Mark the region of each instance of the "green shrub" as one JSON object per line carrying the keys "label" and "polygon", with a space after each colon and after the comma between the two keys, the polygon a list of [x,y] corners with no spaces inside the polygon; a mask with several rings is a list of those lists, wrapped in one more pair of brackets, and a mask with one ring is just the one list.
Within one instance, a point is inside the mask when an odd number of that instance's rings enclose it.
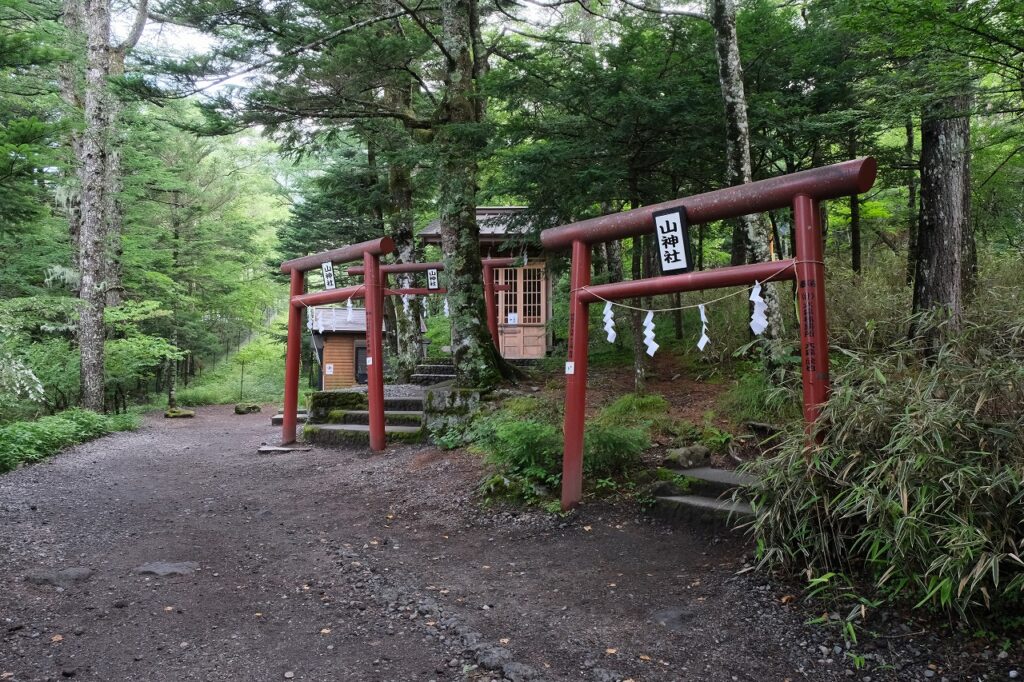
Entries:
{"label": "green shrub", "polygon": [[488,453],[489,460],[516,473],[541,476],[553,473],[560,469],[562,449],[562,439],[559,430],[553,425],[533,420],[501,419],[483,437],[481,444]]}
{"label": "green shrub", "polygon": [[666,399],[660,395],[648,395],[628,394],[621,397],[602,409],[594,421],[606,426],[625,425],[623,426],[661,425],[667,422],[669,405]]}
{"label": "green shrub", "polygon": [[734,423],[753,422],[765,422],[775,424],[781,424],[800,418],[801,412],[800,376],[798,372],[786,373],[781,383],[770,382],[763,368],[749,363],[740,375],[736,382],[725,394],[722,400],[722,409]]}
{"label": "green shrub", "polygon": [[584,441],[584,471],[589,476],[611,477],[620,475],[639,461],[640,454],[651,445],[648,430],[643,428],[606,425],[599,423],[593,423],[586,426]]}
{"label": "green shrub", "polygon": [[1019,604],[1024,590],[1024,331],[1024,316],[988,312],[984,323],[965,321],[963,332],[944,342],[925,360],[918,345],[905,341],[883,355],[858,357],[835,376],[832,396],[822,415],[821,444],[806,453],[802,429],[795,424],[774,456],[755,462],[750,470],[762,479],[756,489],[754,531],[763,563],[812,577],[835,573],[869,580],[881,598],[908,600],[962,613],[972,608]]}
{"label": "green shrub", "polygon": [[533,396],[520,396],[506,399],[499,408],[505,417],[514,419],[521,418],[533,419],[549,423],[556,424],[561,422],[563,405],[561,401],[552,399]]}
{"label": "green shrub", "polygon": [[0,427],[0,472],[10,471],[23,463],[37,462],[58,452],[67,447],[116,431],[134,428],[137,422],[137,415],[131,414],[108,416],[81,409],[73,409],[32,421],[16,422]]}
{"label": "green shrub", "polygon": [[[485,481],[481,489],[488,496],[509,496],[537,503],[560,484],[564,441],[561,426],[561,413],[551,401],[531,396],[509,399],[498,409],[475,420],[460,436],[484,452],[489,463],[495,467],[496,473]],[[667,402],[661,396],[627,396],[612,404],[586,425],[584,440],[584,470],[587,477],[593,479],[608,479],[620,476],[637,462],[642,451],[650,446],[649,425],[654,415],[667,411]]]}

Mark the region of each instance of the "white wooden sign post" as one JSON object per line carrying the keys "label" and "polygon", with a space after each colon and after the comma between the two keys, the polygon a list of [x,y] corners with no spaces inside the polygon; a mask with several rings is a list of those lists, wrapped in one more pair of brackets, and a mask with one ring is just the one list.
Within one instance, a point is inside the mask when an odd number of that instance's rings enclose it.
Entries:
{"label": "white wooden sign post", "polygon": [[336,288],[335,279],[332,262],[326,262],[321,265],[325,289],[332,290]]}
{"label": "white wooden sign post", "polygon": [[684,208],[680,207],[659,212],[654,214],[655,228],[655,236],[658,244],[661,266],[663,274],[689,271],[691,267],[688,227]]}

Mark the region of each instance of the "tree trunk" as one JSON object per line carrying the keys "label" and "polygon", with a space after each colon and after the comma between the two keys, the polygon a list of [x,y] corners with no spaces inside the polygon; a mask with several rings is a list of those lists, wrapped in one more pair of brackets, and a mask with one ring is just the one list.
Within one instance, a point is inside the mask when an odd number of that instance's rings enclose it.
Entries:
{"label": "tree trunk", "polygon": [[[397,263],[412,263],[418,261],[413,232],[414,222],[412,189],[409,168],[403,164],[391,163],[388,170],[391,201],[390,231],[396,245],[395,259]],[[419,297],[410,296],[401,301],[401,309],[396,309],[396,329],[398,349],[396,356],[396,376],[403,382],[408,381],[420,358],[420,331],[418,323],[422,307]],[[414,276],[409,273],[401,273],[394,276],[399,288],[412,288],[416,282]]]}
{"label": "tree trunk", "polygon": [[[861,235],[860,202],[858,195],[854,194],[849,197],[850,215],[851,264],[852,271],[857,274],[861,274]],[[856,158],[858,149],[857,140],[855,131],[851,131],[849,138],[848,151],[849,158]]]}
{"label": "tree trunk", "polygon": [[621,240],[614,240],[607,243],[608,265],[608,270],[609,282],[622,282],[624,275],[623,271],[622,248],[622,244]]}
{"label": "tree trunk", "polygon": [[906,275],[907,284],[913,286],[917,267],[918,249],[917,200],[917,176],[918,168],[914,161],[914,154],[915,142],[913,120],[908,117],[905,126],[906,131],[905,154],[904,158],[907,166],[907,187],[908,191],[907,208],[908,234],[908,249]]}
{"label": "tree trunk", "polygon": [[970,95],[963,94],[950,97],[926,108],[922,117],[922,140],[920,170],[920,218],[918,232],[918,254],[914,293],[914,312],[938,310],[949,319],[952,329],[959,327],[966,287],[971,279],[973,240],[970,225]]}
{"label": "tree trunk", "polygon": [[[82,151],[82,135],[73,127],[67,134],[68,147],[71,153],[70,170],[66,176],[63,206],[68,223],[74,258],[73,267],[77,270],[79,266],[78,257],[81,219]],[[83,107],[81,88],[81,75],[77,64],[70,59],[61,63],[58,69],[59,85],[62,99],[68,107],[77,110]],[[84,23],[82,0],[64,0],[62,16],[62,21],[70,41],[75,42],[83,37]]]}
{"label": "tree trunk", "polygon": [[166,360],[167,394],[168,411],[177,409],[176,392],[176,387],[177,361],[173,359]]}
{"label": "tree trunk", "polygon": [[[736,29],[736,7],[733,0],[711,0],[711,21],[715,35],[716,55],[721,89],[725,106],[727,132],[726,136],[727,180],[730,185],[745,184],[752,181],[749,126],[741,60]],[[765,332],[769,350],[765,358],[769,369],[779,365],[781,349],[779,342],[784,333],[779,295],[775,284],[767,284],[761,292],[767,305],[768,328]],[[746,244],[747,258],[753,262],[766,262],[771,260],[771,231],[763,216],[745,216],[740,219]],[[734,229],[734,242],[740,237]]]}
{"label": "tree trunk", "polygon": [[696,268],[699,271],[704,270],[704,235],[705,225],[700,223],[697,227],[697,245]]}
{"label": "tree trunk", "polygon": [[730,265],[736,266],[746,264],[748,255],[747,250],[747,227],[743,219],[736,219],[728,222],[732,222],[732,232],[730,254]]}
{"label": "tree trunk", "polygon": [[600,278],[606,276],[608,272],[607,249],[605,243],[592,244],[592,260],[593,270],[595,278]]}
{"label": "tree trunk", "polygon": [[[634,392],[641,395],[645,392],[646,384],[646,348],[643,335],[643,313],[639,310],[630,310],[633,341],[634,379]],[[632,266],[631,271],[632,279],[636,280],[642,278],[642,262],[643,252],[642,239],[635,236],[632,240]],[[638,297],[630,301],[631,305],[637,308],[641,307],[642,303]]]}
{"label": "tree trunk", "polygon": [[103,320],[105,304],[104,276],[107,205],[106,185],[108,157],[113,108],[107,78],[110,68],[110,13],[108,0],[87,0],[85,4],[85,18],[87,34],[87,58],[84,101],[85,127],[82,135],[81,188],[81,218],[79,239],[80,299],[78,338],[80,351],[82,403],[85,408],[102,411],[104,404],[104,331]]}
{"label": "tree trunk", "polygon": [[442,121],[436,135],[440,174],[439,194],[442,249],[447,281],[452,330],[452,351],[458,385],[484,387],[515,376],[515,372],[501,357],[490,336],[486,320],[478,223],[475,216],[478,157],[486,141],[479,125],[481,108],[473,77],[481,67],[475,65],[471,49],[475,32],[472,19],[476,16],[474,0],[442,0],[442,42],[446,52],[445,97],[442,107]]}
{"label": "tree trunk", "polygon": [[[630,301],[630,305],[637,309],[630,311],[633,342],[634,392],[643,395],[646,389],[647,361],[646,348],[643,335],[643,318],[645,314],[639,309],[645,307],[641,298],[635,298]],[[643,278],[645,249],[643,236],[636,236],[631,239],[631,279],[636,280]],[[634,172],[630,171],[628,182],[631,209],[638,209],[641,205],[639,182]]]}
{"label": "tree trunk", "polygon": [[[105,198],[104,202],[105,224],[104,246],[105,250],[104,267],[104,294],[107,306],[118,306],[123,300],[122,270],[123,247],[122,243],[123,223],[123,208],[120,198],[122,187],[122,159],[121,148],[123,144],[120,134],[118,123],[122,108],[120,100],[111,93],[109,100],[109,113],[110,129],[108,133],[108,146],[105,173]],[[124,74],[125,55],[123,49],[111,48],[108,78],[121,78]]]}

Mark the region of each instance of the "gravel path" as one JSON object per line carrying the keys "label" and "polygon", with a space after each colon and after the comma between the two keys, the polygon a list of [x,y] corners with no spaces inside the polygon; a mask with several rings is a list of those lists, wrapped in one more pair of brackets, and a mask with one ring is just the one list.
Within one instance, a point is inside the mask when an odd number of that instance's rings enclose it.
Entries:
{"label": "gravel path", "polygon": [[976,665],[994,679],[1007,679],[1015,657],[986,649],[967,655],[939,655],[950,643],[896,630],[847,654],[837,630],[805,625],[808,614],[784,598],[785,591],[752,574],[738,574],[748,553],[740,542],[705,529],[671,529],[644,521],[631,509],[595,504],[566,519],[534,513],[482,510],[468,497],[482,473],[474,456],[405,446],[371,457],[359,450],[256,455],[256,447],[276,437],[266,414],[235,416],[229,407],[200,408],[194,420],[150,419],[139,432],[111,436],[0,478],[0,680],[485,680],[851,680],[976,679]]}

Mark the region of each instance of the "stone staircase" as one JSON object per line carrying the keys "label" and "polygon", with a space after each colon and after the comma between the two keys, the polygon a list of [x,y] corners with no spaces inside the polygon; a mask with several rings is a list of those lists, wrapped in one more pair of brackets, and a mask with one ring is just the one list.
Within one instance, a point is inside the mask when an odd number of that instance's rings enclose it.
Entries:
{"label": "stone staircase", "polygon": [[[753,517],[752,507],[742,494],[743,488],[756,483],[756,478],[752,475],[732,470],[713,468],[686,456],[675,458],[666,459],[667,468],[676,476],[676,480],[683,483],[682,489],[670,482],[663,486],[655,495],[654,515],[670,522],[693,522],[734,527],[742,524]],[[741,493],[734,501],[733,496],[738,489]]]}
{"label": "stone staircase", "polygon": [[[283,423],[283,413],[279,412],[271,417],[271,426],[281,426]],[[305,424],[309,416],[305,410],[299,410],[297,413],[297,424]]]}
{"label": "stone staircase", "polygon": [[[303,430],[303,438],[306,442],[324,445],[352,445],[369,444],[369,412],[367,408],[365,394],[355,393],[320,392],[312,397],[310,416]],[[427,435],[422,397],[390,397],[384,399],[385,415],[385,431],[388,443],[404,442],[409,443],[425,441]],[[341,399],[337,396],[359,396],[361,400],[345,397]]]}
{"label": "stone staircase", "polygon": [[419,385],[431,385],[454,379],[456,375],[454,367],[450,359],[445,360],[436,360],[426,363],[417,365],[413,373],[410,378],[411,383]]}

